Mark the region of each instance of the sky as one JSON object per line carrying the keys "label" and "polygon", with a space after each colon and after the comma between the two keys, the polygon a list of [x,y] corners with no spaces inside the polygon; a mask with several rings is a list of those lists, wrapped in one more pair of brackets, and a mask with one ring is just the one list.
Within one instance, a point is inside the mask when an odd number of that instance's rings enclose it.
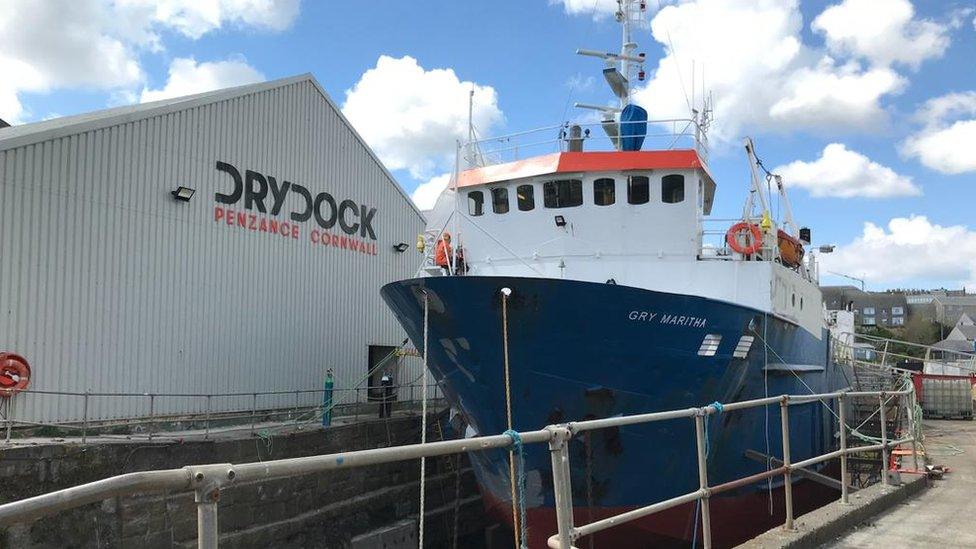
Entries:
{"label": "sky", "polygon": [[[814,245],[835,244],[835,253],[820,255],[822,269],[865,279],[870,290],[897,287],[976,289],[976,191],[976,2],[969,0],[648,0],[645,21],[634,32],[639,52],[646,52],[645,81],[637,84],[632,100],[646,108],[652,119],[689,117],[689,104],[700,105],[705,88],[712,98],[709,167],[719,187],[713,216],[726,219],[740,215],[749,184],[749,166],[740,142],[752,136],[764,165],[784,177],[798,224],[812,228]],[[17,124],[311,72],[418,205],[429,208],[452,169],[456,142],[468,134],[468,94],[474,90],[473,120],[480,136],[488,137],[575,121],[592,122],[593,114],[573,108],[573,102],[611,103],[600,60],[574,55],[576,47],[615,51],[620,42],[615,0],[372,1],[301,0],[0,0],[0,119]],[[846,279],[824,273],[823,284],[852,283]]]}

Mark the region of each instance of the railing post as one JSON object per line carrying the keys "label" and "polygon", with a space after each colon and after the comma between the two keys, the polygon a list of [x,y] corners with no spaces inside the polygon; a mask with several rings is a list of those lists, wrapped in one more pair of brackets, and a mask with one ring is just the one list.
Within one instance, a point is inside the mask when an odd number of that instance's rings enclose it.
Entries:
{"label": "railing post", "polygon": [[881,429],[882,458],[881,477],[882,484],[887,485],[889,484],[888,473],[888,457],[887,434],[886,422],[885,399],[885,393],[882,391],[879,397],[879,405]]}
{"label": "railing post", "polygon": [[909,419],[909,426],[911,434],[911,438],[912,446],[914,471],[918,472],[918,452],[916,436],[918,431],[918,427],[915,422],[915,411],[916,409],[914,383],[912,381],[912,388],[910,393],[904,396]]}
{"label": "railing post", "polygon": [[211,401],[211,395],[206,395],[206,405],[205,428],[205,440],[209,438],[210,428]]}
{"label": "railing post", "polygon": [[194,494],[194,499],[197,509],[198,541],[198,549],[217,549],[219,540],[218,517],[218,504],[221,494],[222,486],[235,480],[236,474],[232,468],[217,472],[214,468],[222,466],[204,466],[193,472]]}
{"label": "railing post", "polygon": [[[86,390],[84,394],[83,409],[82,443],[84,444],[87,443],[88,413],[89,403],[89,390]],[[9,416],[9,409],[8,414]]]}
{"label": "railing post", "polygon": [[256,410],[257,404],[256,406],[257,400],[257,393],[252,393],[251,421],[251,431],[252,437],[255,432]]}
{"label": "railing post", "polygon": [[839,398],[839,410],[838,415],[839,425],[840,447],[841,452],[840,461],[840,465],[841,499],[842,503],[849,503],[847,448],[846,408],[846,394],[841,394]]}
{"label": "railing post", "polygon": [[709,419],[704,413],[704,408],[695,417],[695,425],[697,449],[697,455],[700,489],[705,491],[706,495],[699,500],[701,504],[702,538],[703,542],[704,549],[711,549],[710,511],[708,491],[706,441],[704,423]]}
{"label": "railing post", "polygon": [[6,402],[5,406],[6,410],[6,426],[5,443],[10,445],[13,419],[12,414],[12,400],[8,397],[4,399]]}
{"label": "railing post", "polygon": [[296,427],[299,423],[298,415],[299,403],[299,391],[296,390],[295,393],[294,407],[293,412]]}
{"label": "railing post", "polygon": [[784,477],[784,492],[786,519],[784,526],[785,530],[791,530],[794,528],[793,505],[792,496],[790,442],[789,419],[789,396],[784,394],[781,404],[781,422],[782,426],[781,430],[783,453],[783,463],[785,468]]}
{"label": "railing post", "polygon": [[154,417],[154,406],[155,394],[149,394],[150,401],[149,410],[148,440],[152,440],[153,435]]}
{"label": "railing post", "polygon": [[217,500],[219,497],[219,489],[214,488],[210,490],[197,490],[195,497],[197,508],[198,542],[198,549],[217,549],[219,536],[218,533],[218,507]]}
{"label": "railing post", "polygon": [[571,435],[566,427],[550,427],[551,437],[549,443],[551,458],[557,527],[557,533],[560,549],[571,549],[573,538],[573,509],[568,441]]}

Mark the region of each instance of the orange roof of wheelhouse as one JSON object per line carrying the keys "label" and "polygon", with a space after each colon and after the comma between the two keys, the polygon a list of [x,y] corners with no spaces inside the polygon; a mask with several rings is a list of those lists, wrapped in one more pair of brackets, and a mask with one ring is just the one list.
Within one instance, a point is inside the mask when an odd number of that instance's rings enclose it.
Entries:
{"label": "orange roof of wheelhouse", "polygon": [[689,169],[702,168],[711,180],[708,169],[695,150],[690,149],[676,150],[644,151],[620,152],[616,151],[600,152],[561,152],[521,160],[462,171],[458,177],[458,188],[549,174],[625,170],[658,169]]}

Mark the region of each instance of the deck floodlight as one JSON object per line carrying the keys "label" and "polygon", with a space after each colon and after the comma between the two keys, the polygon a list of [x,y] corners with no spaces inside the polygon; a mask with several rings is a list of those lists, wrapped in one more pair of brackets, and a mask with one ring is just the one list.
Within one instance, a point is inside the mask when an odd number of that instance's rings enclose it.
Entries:
{"label": "deck floodlight", "polygon": [[554,219],[557,227],[565,227],[566,225],[566,221],[563,215],[556,215]]}
{"label": "deck floodlight", "polygon": [[405,252],[408,248],[409,246],[407,243],[401,242],[394,245],[393,248],[396,252],[401,253]]}
{"label": "deck floodlight", "polygon": [[177,200],[187,202],[191,199],[195,192],[195,189],[183,186],[178,186],[175,190],[171,191],[171,195]]}
{"label": "deck floodlight", "polygon": [[822,253],[831,253],[835,250],[835,245],[821,245],[818,250]]}

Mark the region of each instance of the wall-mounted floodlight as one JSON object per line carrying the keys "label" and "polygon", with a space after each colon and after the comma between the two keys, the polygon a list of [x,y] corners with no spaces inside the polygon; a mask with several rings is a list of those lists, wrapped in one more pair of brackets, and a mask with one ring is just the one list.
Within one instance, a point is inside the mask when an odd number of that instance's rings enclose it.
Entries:
{"label": "wall-mounted floodlight", "polygon": [[821,245],[818,250],[822,253],[831,253],[835,250],[835,245]]}
{"label": "wall-mounted floodlight", "polygon": [[565,218],[561,215],[556,215],[554,219],[557,227],[565,227],[567,223],[566,222]]}
{"label": "wall-mounted floodlight", "polygon": [[393,248],[396,252],[402,253],[406,251],[409,247],[410,246],[406,243],[401,242],[399,243],[394,245]]}
{"label": "wall-mounted floodlight", "polygon": [[186,202],[190,201],[195,192],[195,189],[183,186],[178,186],[175,190],[171,191],[171,194],[175,199]]}

